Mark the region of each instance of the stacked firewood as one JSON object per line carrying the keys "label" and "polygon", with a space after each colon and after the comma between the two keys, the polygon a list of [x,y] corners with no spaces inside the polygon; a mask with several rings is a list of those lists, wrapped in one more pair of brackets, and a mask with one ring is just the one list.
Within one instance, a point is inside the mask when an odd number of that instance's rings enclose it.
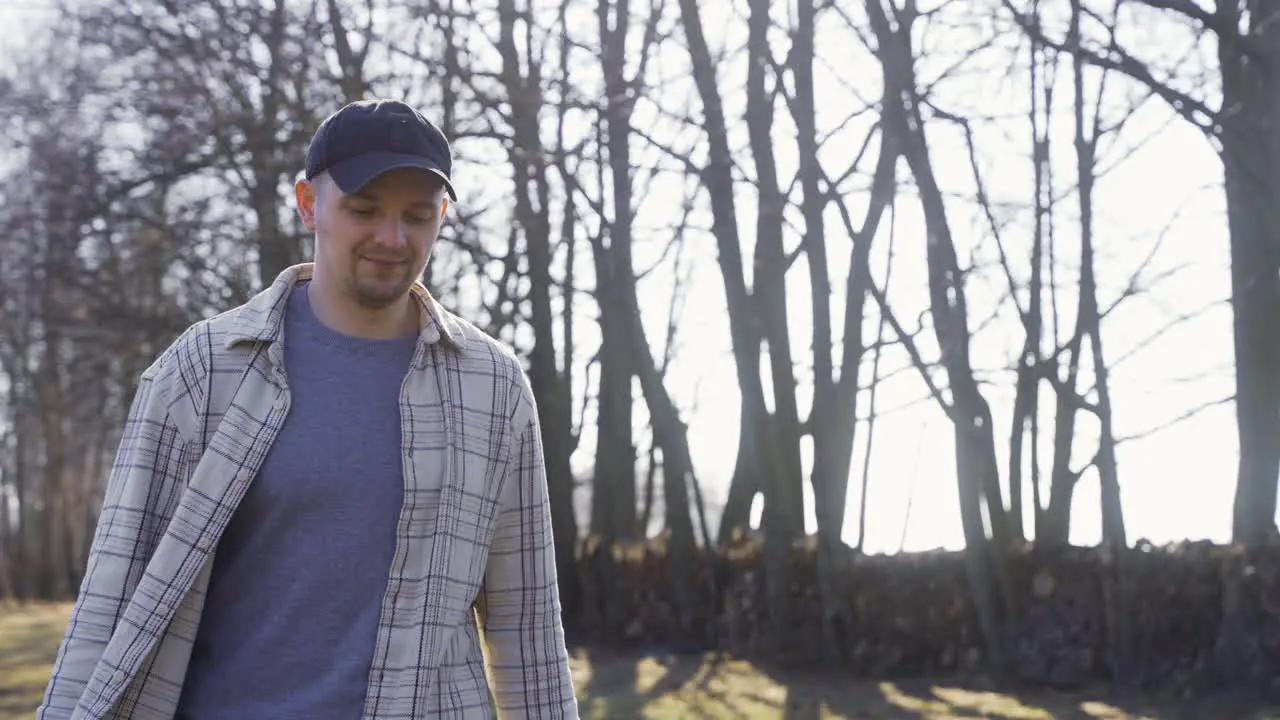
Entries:
{"label": "stacked firewood", "polygon": [[577,636],[618,647],[704,650],[716,647],[715,625],[720,621],[715,602],[717,569],[724,564],[717,556],[698,550],[693,557],[694,580],[686,592],[693,601],[688,607],[680,607],[673,585],[673,569],[666,538],[660,537],[646,542],[619,542],[607,547],[591,538],[581,545],[578,556],[581,591],[580,609],[573,618],[566,618],[566,623]]}
{"label": "stacked firewood", "polygon": [[[750,659],[801,667],[837,663],[856,676],[911,676],[969,670],[983,660],[985,647],[977,625],[962,553],[943,551],[885,556],[847,554],[836,559],[830,588],[819,584],[818,553],[812,537],[786,549],[782,566],[783,600],[779,606],[761,537],[745,536],[712,554],[700,549],[693,556],[692,586],[673,587],[672,557],[665,538],[608,546],[589,540],[580,547],[581,610],[565,620],[579,639],[607,645],[658,650],[724,650]],[[1064,686],[1113,679],[1160,687],[1240,680],[1266,682],[1280,676],[1280,548],[1243,549],[1192,542],[1162,547],[1142,543],[1120,554],[1105,548],[1017,548],[1004,556],[1005,586],[995,593],[1005,611],[1002,640],[1014,672],[1025,680]]]}

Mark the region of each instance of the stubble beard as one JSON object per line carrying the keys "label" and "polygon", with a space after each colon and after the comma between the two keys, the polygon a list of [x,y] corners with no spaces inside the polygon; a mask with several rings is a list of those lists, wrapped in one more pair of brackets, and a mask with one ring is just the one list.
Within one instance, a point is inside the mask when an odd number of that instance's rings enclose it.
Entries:
{"label": "stubble beard", "polygon": [[393,305],[407,296],[413,283],[413,276],[411,271],[407,271],[404,277],[396,281],[395,285],[362,280],[353,276],[349,285],[350,295],[359,306],[371,310],[383,310]]}

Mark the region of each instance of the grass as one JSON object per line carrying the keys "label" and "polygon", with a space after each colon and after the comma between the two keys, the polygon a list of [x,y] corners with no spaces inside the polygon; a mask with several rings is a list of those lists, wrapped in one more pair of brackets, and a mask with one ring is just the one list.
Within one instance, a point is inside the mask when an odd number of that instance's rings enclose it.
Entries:
{"label": "grass", "polygon": [[0,720],[15,720],[19,718],[30,718],[41,699],[53,657],[62,635],[67,617],[67,607],[59,605],[29,605],[20,609],[0,602]]}
{"label": "grass", "polygon": [[994,720],[1168,720],[1188,718],[1223,720],[1280,720],[1280,715],[1242,708],[1238,698],[1229,705],[1224,698],[1205,700],[1192,705],[1167,699],[1162,703],[1102,689],[1091,692],[1000,692],[960,684],[924,680],[899,682],[856,680],[825,675],[774,676],[745,661],[711,656],[659,658],[592,657],[581,650],[575,657],[576,684],[583,717],[602,720],[616,718],[680,719],[687,718],[754,720],[760,719],[801,720],[867,719],[967,720],[979,717]]}
{"label": "grass", "polygon": [[[1242,708],[1242,701],[1205,700],[1193,707],[1173,701],[1160,702],[1101,690],[1089,693],[1033,692],[1003,693],[975,687],[924,681],[900,682],[857,681],[829,676],[770,674],[745,661],[713,655],[670,657],[639,657],[574,650],[573,669],[583,718],[591,720],[644,719],[830,720],[838,718],[868,720],[895,718],[922,720],[1165,720],[1212,717],[1218,720],[1280,720],[1280,713]],[[0,604],[0,720],[30,718],[41,696],[67,616],[68,606],[39,604],[21,607]]]}

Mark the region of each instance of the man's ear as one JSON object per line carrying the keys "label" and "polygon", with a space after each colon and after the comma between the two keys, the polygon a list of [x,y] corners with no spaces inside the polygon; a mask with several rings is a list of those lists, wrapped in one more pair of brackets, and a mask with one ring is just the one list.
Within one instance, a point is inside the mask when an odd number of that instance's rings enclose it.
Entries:
{"label": "man's ear", "polygon": [[442,201],[440,216],[444,218],[448,210],[450,203],[448,197],[444,197]]}
{"label": "man's ear", "polygon": [[315,212],[317,197],[317,189],[316,184],[305,179],[299,179],[295,184],[295,195],[297,211],[302,223],[307,229],[312,231],[316,230]]}

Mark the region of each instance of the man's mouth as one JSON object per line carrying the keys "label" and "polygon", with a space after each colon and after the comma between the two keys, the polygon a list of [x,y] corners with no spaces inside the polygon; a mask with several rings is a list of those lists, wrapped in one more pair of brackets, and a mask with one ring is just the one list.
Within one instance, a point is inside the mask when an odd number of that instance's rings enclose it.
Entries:
{"label": "man's mouth", "polygon": [[406,261],[395,259],[385,259],[369,257],[367,256],[363,258],[380,268],[393,268],[403,264]]}

